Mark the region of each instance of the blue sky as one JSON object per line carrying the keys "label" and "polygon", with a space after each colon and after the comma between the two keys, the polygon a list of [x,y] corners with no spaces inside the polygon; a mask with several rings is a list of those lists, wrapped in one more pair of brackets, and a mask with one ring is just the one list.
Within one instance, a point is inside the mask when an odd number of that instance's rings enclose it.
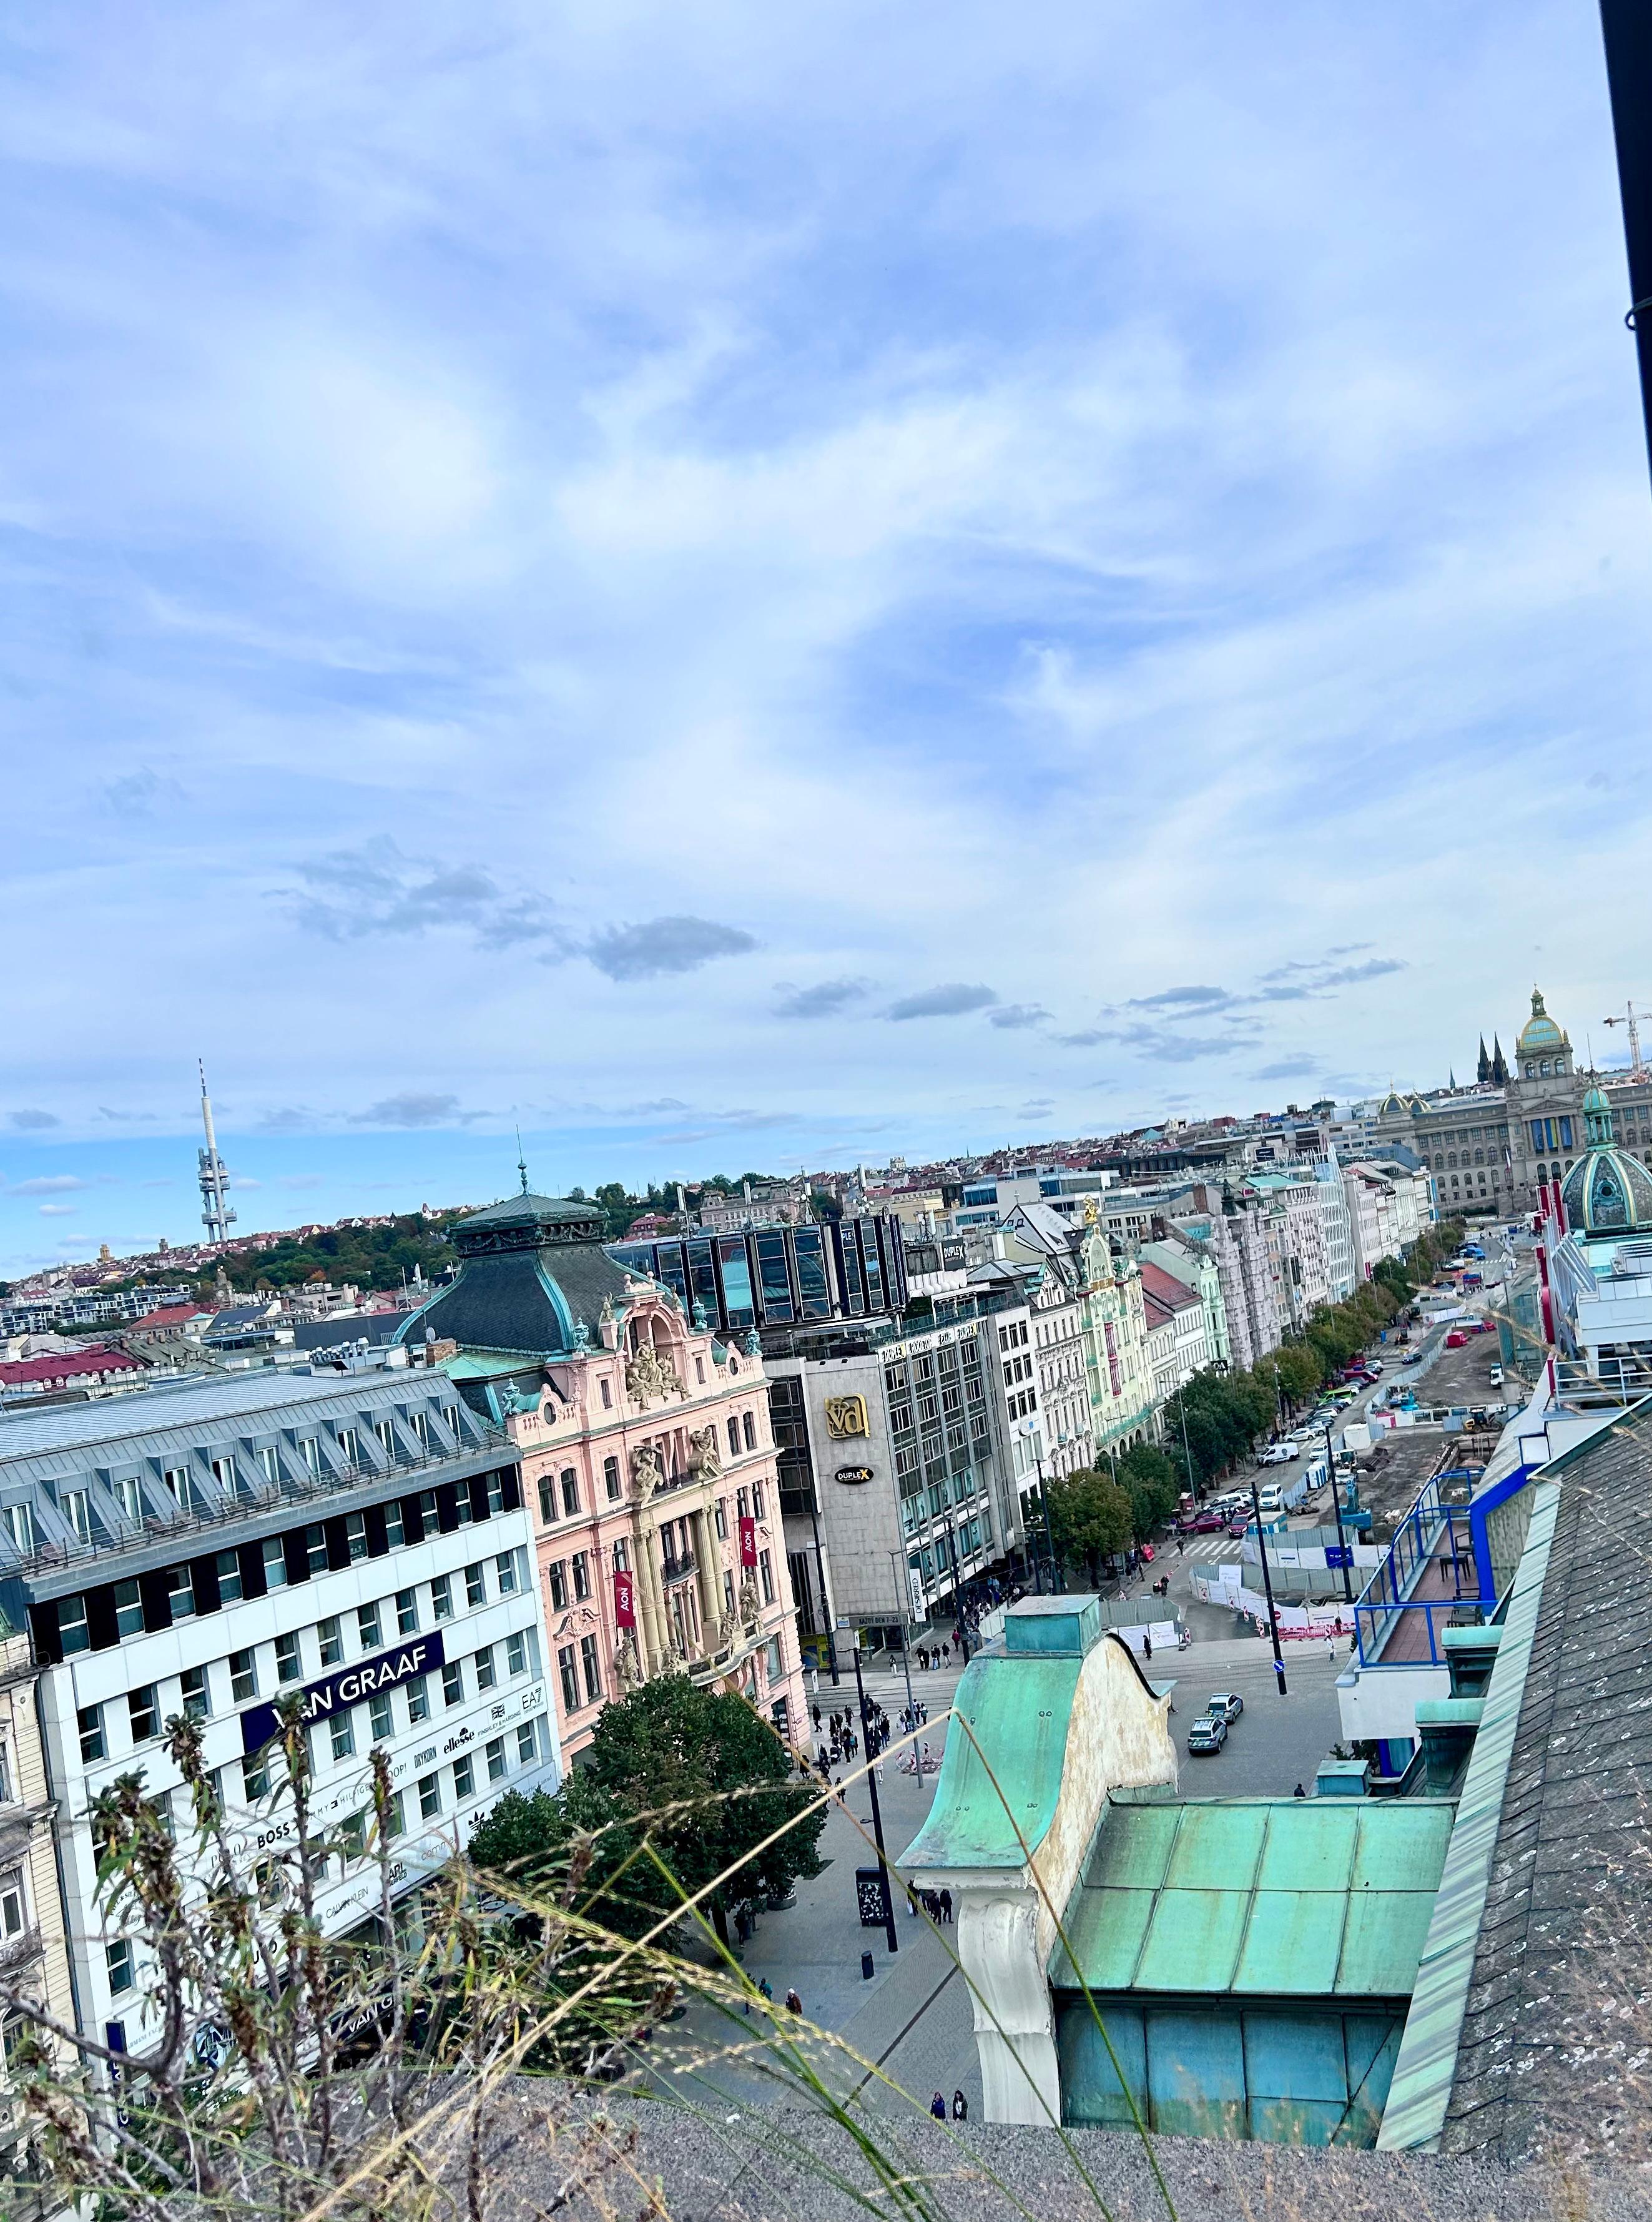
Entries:
{"label": "blue sky", "polygon": [[0,1079],[0,1270],[191,1229],[195,1056],[205,1055],[247,1225],[491,1193],[509,1183],[518,1121],[543,1186],[964,1146],[1462,1071],[1480,1028],[1517,1026],[1534,976],[1577,1035],[1652,979],[1646,883],[1649,509],[1598,24],[1568,0],[1347,5],[843,4],[799,13],[751,4],[176,9],[15,14],[3,37],[0,543],[8,1025]]}

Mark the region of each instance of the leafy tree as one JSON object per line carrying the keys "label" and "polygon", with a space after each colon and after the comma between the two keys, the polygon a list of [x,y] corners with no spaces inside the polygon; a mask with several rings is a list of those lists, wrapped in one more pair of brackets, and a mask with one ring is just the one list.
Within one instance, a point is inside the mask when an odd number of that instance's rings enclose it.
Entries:
{"label": "leafy tree", "polygon": [[1082,1566],[1092,1586],[1098,1579],[1100,1560],[1128,1549],[1135,1531],[1135,1512],[1129,1495],[1111,1477],[1087,1468],[1047,1483],[1045,1491],[1053,1547],[1061,1562]]}
{"label": "leafy tree", "polygon": [[1134,1538],[1139,1542],[1149,1540],[1155,1529],[1167,1522],[1175,1512],[1179,1492],[1179,1472],[1169,1459],[1155,1445],[1135,1445],[1118,1462],[1118,1479],[1132,1505]]}

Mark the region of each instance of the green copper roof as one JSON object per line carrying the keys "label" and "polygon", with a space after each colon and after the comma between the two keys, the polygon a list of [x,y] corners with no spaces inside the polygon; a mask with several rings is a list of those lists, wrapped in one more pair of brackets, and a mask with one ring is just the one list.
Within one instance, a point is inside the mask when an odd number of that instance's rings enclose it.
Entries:
{"label": "green copper roof", "polygon": [[1455,1807],[1449,1799],[1349,1800],[1244,1799],[1156,1803],[1111,1800],[1064,1919],[1073,1954],[1058,1942],[1051,1958],[1051,1982],[1074,1989],[1080,1975],[1092,1990],[1288,1998],[1399,1998],[1411,1995],[1450,1836]]}
{"label": "green copper roof", "polygon": [[954,1706],[974,1733],[980,1752],[957,1725],[948,1732],[941,1774],[929,1816],[898,1863],[904,1867],[1019,1868],[1040,1845],[1054,1821],[1061,1786],[1072,1707],[1084,1660],[1079,1655],[980,1655],[972,1660],[958,1686]]}

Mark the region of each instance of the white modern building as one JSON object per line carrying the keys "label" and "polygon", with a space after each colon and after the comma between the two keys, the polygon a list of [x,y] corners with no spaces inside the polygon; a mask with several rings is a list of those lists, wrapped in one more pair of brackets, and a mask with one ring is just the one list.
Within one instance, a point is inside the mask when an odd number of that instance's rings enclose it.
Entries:
{"label": "white modern building", "polygon": [[0,1423],[0,1608],[29,1627],[41,1670],[37,1701],[55,1820],[75,2009],[82,2032],[131,2049],[145,2039],[152,1993],[141,1943],[109,1927],[98,1902],[89,1805],[118,1777],[135,1771],[188,1841],[179,1773],[166,1750],[166,1723],[179,1714],[197,1719],[235,1853],[272,1903],[289,1885],[283,1864],[290,1810],[280,1786],[275,1704],[291,1693],[304,1699],[316,1823],[343,1838],[316,1893],[323,1930],[343,1933],[367,1924],[380,1898],[378,1867],[368,1849],[371,1751],[383,1748],[394,1791],[397,1891],[410,1895],[506,1788],[554,1788],[561,1770],[545,1680],[541,1596],[513,1446],[437,1370],[363,1368],[341,1376],[262,1373],[187,1381],[114,1401],[59,1407]]}

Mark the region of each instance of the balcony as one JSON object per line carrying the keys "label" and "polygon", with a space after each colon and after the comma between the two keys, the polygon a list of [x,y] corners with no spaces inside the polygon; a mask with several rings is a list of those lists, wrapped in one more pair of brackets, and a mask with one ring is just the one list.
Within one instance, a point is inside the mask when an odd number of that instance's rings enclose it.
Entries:
{"label": "balcony", "polygon": [[698,1572],[698,1560],[691,1554],[685,1557],[662,1560],[660,1569],[662,1584],[668,1587],[692,1578]]}
{"label": "balcony", "polygon": [[685,1662],[690,1680],[698,1687],[706,1687],[741,1667],[766,1641],[759,1622],[745,1623],[734,1641],[722,1649]]}

